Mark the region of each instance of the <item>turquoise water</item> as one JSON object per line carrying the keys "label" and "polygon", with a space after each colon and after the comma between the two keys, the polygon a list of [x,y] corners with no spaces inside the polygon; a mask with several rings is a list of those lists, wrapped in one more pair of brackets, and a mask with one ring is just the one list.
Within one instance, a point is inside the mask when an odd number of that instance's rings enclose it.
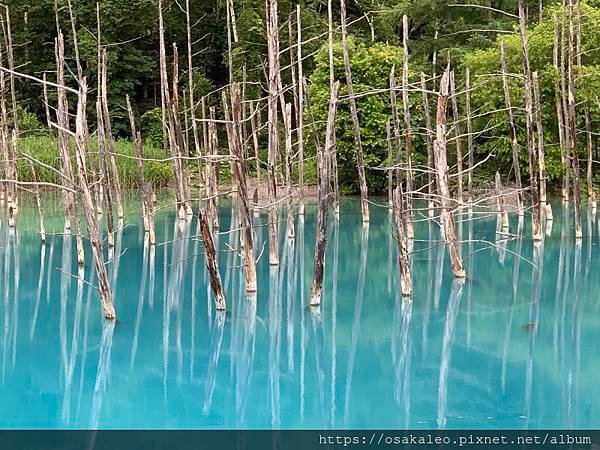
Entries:
{"label": "turquoise water", "polygon": [[[22,200],[17,233],[8,231],[4,217],[0,226],[0,428],[262,428],[599,428],[600,422],[599,350],[600,332],[599,222],[584,214],[584,240],[575,246],[572,216],[555,203],[552,229],[543,246],[534,249],[526,220],[524,238],[496,241],[495,216],[464,217],[459,226],[468,279],[462,283],[453,281],[445,248],[438,244],[437,224],[419,217],[412,261],[414,292],[412,303],[399,298],[396,246],[386,208],[372,208],[370,227],[362,229],[358,202],[351,198],[342,202],[339,222],[330,222],[323,304],[319,310],[306,309],[313,265],[315,208],[308,204],[304,223],[296,219],[296,241],[286,240],[281,229],[281,266],[269,269],[266,246],[267,228],[257,227],[257,252],[263,252],[258,264],[259,294],[255,302],[245,297],[239,256],[228,249],[238,247],[239,235],[228,232],[233,210],[225,201],[221,209],[220,264],[228,308],[227,315],[217,314],[212,303],[201,242],[195,239],[196,221],[179,226],[171,209],[161,210],[157,218],[158,244],[154,250],[145,245],[135,202],[131,203],[123,226],[117,236],[116,258],[107,264],[113,285],[119,323],[104,323],[95,289],[71,276],[77,273],[74,241],[57,233],[42,247],[37,234],[37,216],[30,198]],[[48,228],[61,232],[60,206],[47,197]],[[85,281],[95,282],[92,264],[85,265]],[[510,232],[517,232],[517,216],[512,216]]]}

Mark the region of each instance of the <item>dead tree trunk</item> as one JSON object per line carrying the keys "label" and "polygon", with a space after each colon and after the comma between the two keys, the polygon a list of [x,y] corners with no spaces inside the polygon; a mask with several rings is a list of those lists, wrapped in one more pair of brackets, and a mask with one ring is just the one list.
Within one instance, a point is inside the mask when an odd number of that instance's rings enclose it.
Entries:
{"label": "dead tree trunk", "polygon": [[208,217],[212,229],[219,229],[218,208],[218,185],[217,181],[218,165],[216,161],[219,149],[216,118],[216,107],[212,106],[209,110],[208,135],[208,140],[206,170],[206,188],[208,211]]}
{"label": "dead tree trunk", "polygon": [[277,198],[276,181],[276,161],[279,148],[278,121],[277,107],[278,95],[279,52],[278,33],[278,13],[277,0],[268,0],[267,23],[268,70],[268,134],[269,138],[268,145],[268,201],[269,261],[270,265],[279,265],[278,218],[277,208],[275,203]]}
{"label": "dead tree trunk", "polygon": [[540,202],[542,210],[546,215],[547,218],[552,219],[553,215],[552,214],[551,205],[547,204],[546,181],[545,152],[544,134],[543,130],[541,106],[541,101],[538,74],[534,71],[532,75],[533,92],[534,100],[535,117],[537,136],[538,165],[539,169],[540,189]]}
{"label": "dead tree trunk", "polygon": [[345,73],[353,130],[356,153],[357,168],[361,202],[361,213],[363,223],[369,223],[369,218],[368,193],[364,165],[362,142],[360,131],[360,126],[353,87],[350,61],[348,49],[346,15],[346,4],[345,0],[340,0],[341,18],[342,46]]}
{"label": "dead tree trunk", "polygon": [[582,238],[581,211],[580,184],[580,174],[578,150],[575,99],[574,57],[574,40],[575,36],[574,29],[573,16],[574,0],[569,0],[569,20],[568,43],[567,74],[568,106],[568,119],[570,134],[569,140],[573,174],[573,189],[575,220],[575,235],[576,239]]}
{"label": "dead tree trunk", "polygon": [[72,187],[73,174],[69,148],[69,137],[66,130],[69,130],[69,122],[67,96],[66,96],[64,70],[64,41],[62,33],[59,31],[58,36],[55,42],[57,67],[57,83],[59,86],[57,89],[57,99],[58,103],[57,108],[58,138],[59,149],[61,161],[61,168],[63,175],[63,184],[65,188],[63,196],[65,208],[65,230],[70,232],[71,228],[71,222],[74,217],[75,211],[75,198],[71,191]]}
{"label": "dead tree trunk", "polygon": [[409,28],[408,25],[408,18],[405,14],[403,17],[403,60],[402,83],[402,93],[403,111],[405,126],[404,140],[405,144],[407,169],[406,176],[406,191],[405,196],[406,208],[405,213],[406,221],[405,226],[408,239],[414,239],[414,230],[412,218],[413,202],[413,189],[414,183],[412,165],[413,141],[413,134],[411,120],[409,100],[409,64],[408,41]]}
{"label": "dead tree trunk", "polygon": [[387,155],[387,163],[388,167],[387,170],[388,192],[388,204],[390,208],[390,213],[393,206],[393,180],[394,176],[393,171],[391,167],[393,158],[392,137],[392,129],[391,120],[388,120],[386,124],[386,137],[388,154]]}
{"label": "dead tree trunk", "polygon": [[[562,99],[562,95],[560,79],[556,79],[554,85],[556,110],[558,126],[558,135],[561,154],[561,161],[564,172],[562,180],[562,199],[568,199],[569,183],[569,157],[566,152],[566,140],[565,136],[566,132]],[[562,63],[559,69],[559,29],[557,16],[555,13],[553,16],[554,27],[553,40],[553,65],[556,71],[560,74],[562,71]]]}
{"label": "dead tree trunk", "polygon": [[513,165],[513,169],[515,176],[515,183],[517,191],[517,206],[519,215],[524,215],[522,186],[519,157],[519,146],[517,138],[517,133],[513,113],[509,86],[507,76],[507,68],[504,47],[504,40],[500,39],[500,51],[502,71],[502,77],[504,96],[505,105],[508,117],[508,123],[511,142]]}
{"label": "dead tree trunk", "polygon": [[156,241],[155,237],[154,218],[154,206],[152,200],[152,186],[145,179],[144,173],[143,150],[141,135],[136,128],[135,119],[128,95],[126,101],[132,134],[133,144],[136,155],[136,165],[142,203],[142,210],[144,229],[148,234],[149,242],[153,246]]}
{"label": "dead tree trunk", "polygon": [[532,79],[529,62],[529,56],[526,29],[525,14],[522,0],[518,0],[519,18],[519,31],[520,39],[523,55],[522,59],[524,80],[524,89],[526,120],[526,126],[528,157],[529,164],[532,208],[532,236],[534,241],[540,241],[542,237],[538,183],[537,156],[535,148],[533,117],[532,86]]}
{"label": "dead tree trunk", "polygon": [[436,122],[436,138],[434,144],[434,155],[436,170],[438,193],[440,200],[441,221],[444,237],[448,246],[452,269],[455,277],[462,278],[466,276],[461,257],[460,252],[458,239],[456,233],[452,210],[447,159],[447,143],[446,134],[447,112],[447,104],[449,95],[450,73],[450,67],[448,66],[444,73],[440,82],[440,89],[438,99]]}
{"label": "dead tree trunk", "polygon": [[97,111],[98,127],[97,132],[98,154],[100,170],[100,174],[103,185],[104,198],[106,202],[108,246],[111,250],[114,246],[114,222],[113,201],[112,199],[113,191],[111,187],[111,179],[108,167],[108,163],[106,153],[106,144],[105,129],[101,101],[97,101]]}
{"label": "dead tree trunk", "polygon": [[506,208],[506,200],[503,192],[500,174],[499,171],[496,171],[495,178],[495,183],[497,203],[498,217],[498,229],[505,233],[509,227],[509,221],[508,214]]}
{"label": "dead tree trunk", "polygon": [[460,121],[460,117],[458,107],[458,92],[455,83],[454,71],[450,71],[450,87],[452,107],[455,138],[456,159],[457,167],[457,193],[458,201],[461,205],[463,201],[463,166],[462,143]]}
{"label": "dead tree trunk", "polygon": [[297,128],[298,152],[298,173],[299,191],[298,193],[300,201],[299,214],[304,216],[304,128],[304,83],[302,47],[302,38],[301,15],[300,4],[296,4],[297,28],[297,47],[298,95]]}
{"label": "dead tree trunk", "polygon": [[287,237],[293,239],[295,235],[294,230],[293,203],[292,172],[291,157],[292,159],[292,132],[291,128],[292,118],[292,104],[286,103],[285,114],[286,118],[285,123],[286,128],[285,137],[285,166],[287,206]]}
{"label": "dead tree trunk", "polygon": [[30,159],[29,162],[30,168],[32,175],[32,179],[35,184],[34,186],[34,190],[38,212],[39,217],[40,229],[40,235],[42,243],[45,243],[46,239],[46,236],[44,220],[44,211],[40,194],[39,188],[37,184],[37,176],[34,164]]}
{"label": "dead tree trunk", "polygon": [[335,82],[331,93],[327,120],[325,149],[318,147],[318,196],[319,200],[317,216],[317,233],[315,247],[314,273],[311,291],[310,306],[319,306],[321,303],[324,268],[324,261],[327,236],[327,209],[329,190],[329,176],[328,165],[326,156],[332,151],[331,147],[335,146],[335,120],[337,108],[339,82]]}
{"label": "dead tree trunk", "polygon": [[401,148],[400,125],[398,115],[397,102],[396,89],[395,66],[393,66],[391,70],[389,79],[390,89],[390,98],[392,117],[392,122],[396,154],[396,182],[398,186],[402,183],[401,174]]}
{"label": "dead tree trunk", "polygon": [[100,298],[104,317],[109,320],[116,319],[116,315],[113,302],[112,294],[110,290],[106,269],[103,258],[102,243],[96,219],[94,206],[86,175],[85,158],[85,132],[86,126],[84,122],[85,114],[87,90],[86,84],[84,78],[80,86],[76,120],[76,131],[75,136],[77,151],[77,170],[82,203],[86,219],[89,238],[92,245],[92,250],[98,279]]}
{"label": "dead tree trunk", "polygon": [[398,247],[398,257],[401,291],[403,297],[410,297],[412,294],[412,282],[410,270],[410,266],[407,247],[407,237],[405,229],[406,223],[404,215],[404,209],[402,197],[402,187],[398,186],[394,191],[393,198],[393,208],[395,217],[396,229],[396,236]]}
{"label": "dead tree trunk", "polygon": [[202,181],[201,158],[202,155],[201,150],[196,118],[196,106],[194,97],[193,60],[192,46],[190,8],[190,1],[186,0],[186,18],[187,40],[188,68],[188,92],[190,116],[192,131],[194,142],[194,154],[198,159],[198,165],[200,181]]}
{"label": "dead tree trunk", "polygon": [[473,177],[474,155],[472,120],[471,101],[471,81],[470,70],[467,66],[465,73],[465,87],[466,91],[465,95],[466,116],[467,136],[468,166],[468,184],[467,189],[469,202],[473,202]]}
{"label": "dead tree trunk", "polygon": [[429,100],[427,90],[426,75],[421,71],[421,86],[423,102],[423,107],[425,122],[428,162],[427,163],[428,170],[427,174],[428,180],[428,213],[429,217],[433,217],[434,213],[434,192],[435,188],[434,171],[433,138],[432,140],[433,129],[432,129]]}
{"label": "dead tree trunk", "polygon": [[242,230],[242,240],[246,273],[246,292],[256,292],[257,288],[257,280],[252,229],[252,221],[248,196],[248,190],[246,180],[246,176],[242,164],[243,159],[242,148],[242,140],[240,135],[241,113],[241,109],[240,88],[238,83],[233,83],[231,87],[231,104],[232,116],[231,121],[227,118],[228,114],[227,101],[223,90],[224,104],[227,123],[227,129],[229,140],[230,153],[233,159],[233,175],[235,180],[238,203],[240,209]]}
{"label": "dead tree trunk", "polygon": [[102,50],[102,79],[101,90],[102,94],[101,99],[102,112],[105,138],[106,138],[108,159],[110,163],[112,186],[114,190],[114,198],[117,209],[117,217],[120,219],[124,217],[124,212],[122,199],[121,186],[115,155],[115,146],[108,106],[108,92],[107,88],[108,78],[107,71],[108,67],[107,54],[106,49]]}

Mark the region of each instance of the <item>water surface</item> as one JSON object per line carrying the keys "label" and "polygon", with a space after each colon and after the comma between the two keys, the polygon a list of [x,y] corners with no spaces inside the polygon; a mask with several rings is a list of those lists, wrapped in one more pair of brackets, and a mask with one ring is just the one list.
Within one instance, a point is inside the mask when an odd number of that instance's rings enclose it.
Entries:
{"label": "water surface", "polygon": [[[54,232],[43,246],[37,233],[37,216],[31,199],[22,198],[16,233],[9,231],[3,217],[0,228],[0,428],[263,428],[596,428],[600,425],[599,346],[600,338],[598,220],[584,214],[584,240],[576,246],[571,213],[554,204],[554,223],[542,246],[533,246],[527,219],[522,237],[497,242],[495,216],[464,217],[459,226],[468,279],[454,282],[444,245],[439,245],[438,225],[419,216],[412,258],[414,294],[411,302],[400,299],[395,242],[386,208],[372,208],[370,227],[361,227],[359,203],[354,199],[343,200],[339,221],[330,221],[323,302],[320,310],[306,308],[312,276],[316,208],[308,204],[304,221],[296,217],[296,240],[288,240],[281,229],[281,263],[278,268],[268,267],[266,227],[257,227],[259,294],[255,301],[245,297],[240,255],[229,250],[239,248],[239,234],[229,231],[233,213],[229,202],[221,206],[220,265],[228,308],[226,316],[214,311],[201,241],[196,238],[196,220],[179,225],[171,208],[157,215],[157,248],[145,245],[136,201],[128,202],[128,213],[117,235],[116,259],[106,255],[119,321],[115,326],[102,320],[91,263],[83,269],[86,282],[78,281],[74,240],[63,235],[59,199],[47,197],[48,228]],[[511,216],[511,233],[517,233],[517,216]]]}

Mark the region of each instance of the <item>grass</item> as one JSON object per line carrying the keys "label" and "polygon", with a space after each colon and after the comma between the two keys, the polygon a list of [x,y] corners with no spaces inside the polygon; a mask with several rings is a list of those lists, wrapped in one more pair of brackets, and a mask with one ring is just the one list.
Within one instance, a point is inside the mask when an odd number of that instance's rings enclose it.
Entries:
{"label": "grass", "polygon": [[[33,136],[20,139],[17,147],[21,155],[27,155],[55,169],[60,171],[60,162],[58,146],[56,138],[45,136]],[[135,153],[132,143],[126,140],[119,140],[115,144],[116,161],[122,188],[138,188],[138,181],[136,163],[133,157]],[[144,167],[144,175],[147,181],[151,182],[156,187],[166,187],[173,178],[173,170],[170,162],[146,161]],[[60,176],[54,171],[36,164],[36,173],[38,181],[61,184]],[[17,165],[18,179],[22,181],[34,181],[29,162],[24,158],[20,158]],[[159,159],[164,158],[164,150],[149,144],[144,144],[144,158]],[[87,155],[88,165],[93,161],[97,163],[97,145],[94,141],[92,145],[92,155]],[[71,149],[73,169],[77,169],[74,154],[74,144],[72,141]]]}

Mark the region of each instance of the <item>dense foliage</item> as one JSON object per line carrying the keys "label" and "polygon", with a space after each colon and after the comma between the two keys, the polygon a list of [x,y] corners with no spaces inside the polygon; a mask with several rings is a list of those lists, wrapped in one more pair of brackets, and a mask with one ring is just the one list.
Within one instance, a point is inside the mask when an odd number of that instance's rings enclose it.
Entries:
{"label": "dense foliage", "polygon": [[[508,181],[511,176],[510,152],[499,70],[499,38],[505,39],[509,72],[521,74],[521,53],[516,32],[516,0],[486,0],[470,6],[455,5],[443,0],[357,0],[349,3],[350,53],[356,94],[379,90],[376,94],[360,97],[358,104],[369,187],[374,192],[383,191],[386,176],[379,168],[387,164],[386,124],[390,116],[388,88],[390,69],[395,65],[398,78],[402,67],[402,14],[410,16],[410,84],[418,87],[420,72],[439,74],[450,59],[455,70],[459,89],[464,90],[464,69],[471,68],[474,88],[472,94],[475,130],[486,130],[474,139],[479,160],[491,152],[497,156],[481,170],[492,173],[497,167]],[[101,40],[107,47],[109,62],[109,100],[114,130],[121,138],[129,135],[124,105],[124,95],[131,95],[146,140],[159,148],[161,143],[158,59],[158,0],[101,0],[100,4]],[[190,0],[191,12],[195,95],[200,98],[229,81],[226,1]],[[16,63],[20,70],[38,76],[45,72],[50,80],[54,77],[55,0],[8,0]],[[540,16],[538,0],[528,0],[527,5],[532,69],[539,71],[549,177],[555,181],[561,174],[554,95],[554,81],[558,75],[552,65],[553,14],[565,18],[559,2],[545,4]],[[265,96],[266,41],[264,1],[234,0],[237,40],[232,45],[233,79],[248,81],[247,96],[256,98]],[[304,69],[311,86],[310,93],[319,132],[323,131],[328,98],[327,5],[326,0],[306,0],[300,3],[303,34]],[[600,79],[600,1],[589,0],[582,4],[582,65],[576,68],[578,112],[589,109],[593,130],[597,129],[600,114],[596,100]],[[339,32],[339,3],[334,1],[335,43],[335,72],[342,85],[337,130],[341,186],[347,192],[356,192],[355,151],[347,101]],[[97,66],[96,2],[71,0],[84,70],[90,86],[95,87]],[[187,82],[187,45],[185,1],[163,0],[167,41],[179,48],[182,90]],[[45,121],[40,86],[21,79],[17,85],[22,128],[26,135],[47,134],[42,125]],[[280,2],[280,43],[284,83],[291,81],[289,44],[295,42],[296,6],[295,2]],[[409,95],[415,131],[415,165],[426,161],[421,93],[415,90]],[[59,25],[66,38],[68,63],[72,73],[68,82],[74,85],[75,64],[67,0],[57,0]],[[511,77],[511,88],[520,137],[523,143],[522,82],[518,77]],[[307,153],[315,152],[307,126]],[[219,104],[219,95],[207,95],[208,104]],[[464,114],[464,94],[459,101],[459,108]],[[437,67],[431,66],[434,52],[437,56]],[[586,146],[583,134],[579,145]],[[432,111],[436,100],[431,95]],[[522,155],[524,170],[527,156]],[[168,45],[169,59],[173,53]]]}

